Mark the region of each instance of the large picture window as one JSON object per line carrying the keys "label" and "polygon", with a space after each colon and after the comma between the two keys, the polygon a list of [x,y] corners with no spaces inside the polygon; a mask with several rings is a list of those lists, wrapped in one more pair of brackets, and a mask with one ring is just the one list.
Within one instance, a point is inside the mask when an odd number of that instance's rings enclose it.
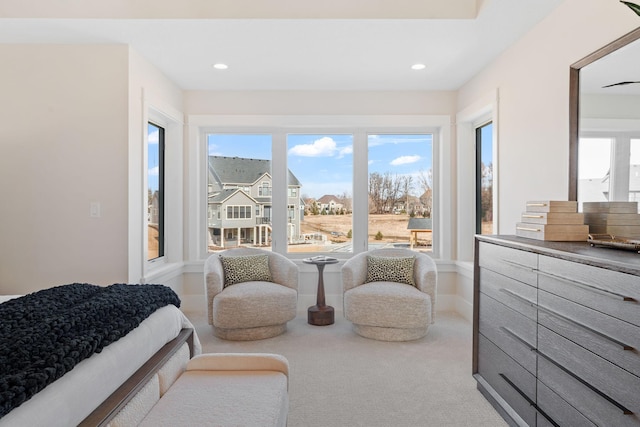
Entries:
{"label": "large picture window", "polygon": [[291,254],[328,254],[341,258],[368,248],[403,247],[421,251],[433,252],[436,223],[434,159],[436,155],[433,128],[418,133],[414,125],[402,134],[398,125],[392,128],[395,132],[383,132],[374,127],[369,132],[363,127],[340,126],[340,131],[323,132],[321,126],[307,126],[312,132],[301,132],[299,127],[274,127],[260,133],[242,133],[240,128],[221,127],[216,133],[213,127],[203,133],[207,142],[207,222],[206,239],[208,251],[213,252],[239,246],[258,247]]}

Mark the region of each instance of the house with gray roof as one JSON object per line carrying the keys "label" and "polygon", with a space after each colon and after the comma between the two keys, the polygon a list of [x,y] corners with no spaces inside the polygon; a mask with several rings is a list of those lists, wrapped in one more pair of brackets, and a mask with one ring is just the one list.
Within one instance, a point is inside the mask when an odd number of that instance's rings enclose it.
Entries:
{"label": "house with gray roof", "polygon": [[[262,246],[269,246],[271,241],[272,193],[271,160],[218,156],[209,156],[208,171],[208,210],[207,221],[209,234],[208,245],[222,248],[247,244]],[[304,206],[300,198],[301,183],[289,170],[287,206],[288,216],[287,236],[290,243],[299,239],[301,234],[300,229]]]}

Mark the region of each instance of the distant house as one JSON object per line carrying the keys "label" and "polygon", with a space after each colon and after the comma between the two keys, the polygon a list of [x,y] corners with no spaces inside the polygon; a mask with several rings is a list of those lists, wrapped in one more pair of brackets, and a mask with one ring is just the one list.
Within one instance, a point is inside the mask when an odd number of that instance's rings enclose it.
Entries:
{"label": "distant house", "polygon": [[345,206],[344,205],[341,199],[333,195],[324,195],[316,201],[319,207],[321,213],[323,210],[326,214],[331,212],[336,213]]}
{"label": "distant house", "polygon": [[[271,160],[216,156],[209,156],[208,175],[208,211],[207,220],[209,235],[209,245],[222,247],[237,246],[243,243],[258,245],[268,245],[271,239],[272,195]],[[301,183],[289,170],[287,206],[288,216],[288,238],[290,243],[300,237],[300,223],[304,206],[300,198]]]}

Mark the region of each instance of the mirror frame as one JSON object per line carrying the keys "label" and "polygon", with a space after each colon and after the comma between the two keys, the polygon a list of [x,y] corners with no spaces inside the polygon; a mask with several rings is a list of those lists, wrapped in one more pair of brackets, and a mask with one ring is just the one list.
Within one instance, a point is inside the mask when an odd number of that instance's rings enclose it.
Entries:
{"label": "mirror frame", "polygon": [[570,66],[569,121],[569,183],[568,200],[577,202],[578,178],[578,151],[579,129],[579,97],[580,83],[579,79],[580,69],[621,48],[635,41],[640,39],[640,27],[617,39],[580,60]]}

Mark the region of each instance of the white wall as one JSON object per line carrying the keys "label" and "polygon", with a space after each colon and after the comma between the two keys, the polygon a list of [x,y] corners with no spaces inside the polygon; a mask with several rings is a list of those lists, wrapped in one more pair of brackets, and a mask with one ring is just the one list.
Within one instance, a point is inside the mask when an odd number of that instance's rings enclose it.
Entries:
{"label": "white wall", "polygon": [[518,42],[512,46],[488,67],[460,89],[458,96],[458,110],[464,109],[489,92],[498,90],[499,96],[499,200],[499,234],[515,234],[515,227],[527,200],[545,199],[568,200],[569,68],[571,64],[637,27],[640,21],[627,7],[616,1],[594,0],[567,0]]}
{"label": "white wall", "polygon": [[[0,145],[2,152],[0,156],[0,293],[23,293],[72,282],[111,283],[127,280],[127,194],[128,190],[127,157],[127,64],[128,48],[124,46],[0,45],[0,91],[2,98],[0,105]],[[100,218],[90,217],[90,202],[100,202]]]}

